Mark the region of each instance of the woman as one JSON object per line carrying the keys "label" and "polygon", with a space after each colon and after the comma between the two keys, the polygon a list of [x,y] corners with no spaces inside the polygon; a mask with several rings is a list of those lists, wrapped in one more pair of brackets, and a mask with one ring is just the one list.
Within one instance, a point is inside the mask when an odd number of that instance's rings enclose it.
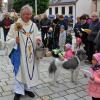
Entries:
{"label": "woman", "polygon": [[100,22],[98,13],[94,12],[91,14],[92,23],[91,21],[91,24],[89,26],[89,30],[85,30],[88,35],[87,39],[88,37],[88,57],[90,62],[91,62],[93,54],[94,54],[96,50],[95,49],[95,39],[100,29]]}
{"label": "woman", "polygon": [[36,96],[32,92],[27,89],[29,89],[34,86],[37,85],[38,81],[38,72],[37,68],[38,60],[36,59],[35,52],[36,46],[41,44],[41,42],[40,38],[36,38],[36,34],[38,34],[38,29],[35,23],[34,23],[30,20],[32,16],[32,7],[28,5],[26,5],[22,7],[20,12],[21,18],[17,20],[17,22],[11,25],[11,27],[8,33],[7,39],[7,43],[9,56],[14,67],[15,81],[15,93],[14,100],[20,100],[21,95],[27,95],[31,97],[32,97]]}
{"label": "woman", "polygon": [[4,39],[6,42],[6,39],[8,32],[10,28],[10,26],[13,22],[10,18],[9,12],[8,14],[7,12],[4,16],[4,19],[2,21],[4,32]]}

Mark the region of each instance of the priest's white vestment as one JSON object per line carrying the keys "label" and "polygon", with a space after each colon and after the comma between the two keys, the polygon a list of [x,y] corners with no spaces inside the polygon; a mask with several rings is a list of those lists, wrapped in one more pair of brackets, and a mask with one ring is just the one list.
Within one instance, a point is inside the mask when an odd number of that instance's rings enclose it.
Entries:
{"label": "priest's white vestment", "polygon": [[[30,21],[27,23],[24,22],[20,19],[19,18],[17,22],[22,24],[23,27],[24,28],[19,31],[20,47],[20,53],[21,51],[20,58],[20,65],[16,76],[15,77],[17,81],[21,83],[26,85],[29,88],[34,86],[37,85],[39,80],[38,79],[38,70],[37,66],[38,68],[37,64],[39,63],[35,56],[36,42],[36,37],[38,33],[38,29],[36,25],[36,24],[31,21]],[[7,42],[8,54],[10,54],[14,47],[15,50],[17,48],[16,39],[17,35],[18,37],[18,31],[15,30],[15,23],[11,25],[10,30],[8,33],[7,40]],[[29,35],[26,35],[26,33],[29,33]]]}

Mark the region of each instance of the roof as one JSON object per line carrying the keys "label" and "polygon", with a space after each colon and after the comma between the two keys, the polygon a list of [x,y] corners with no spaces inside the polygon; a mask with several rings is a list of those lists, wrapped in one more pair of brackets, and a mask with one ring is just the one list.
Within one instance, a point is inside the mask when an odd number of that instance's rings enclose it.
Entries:
{"label": "roof", "polygon": [[48,5],[52,6],[61,5],[65,5],[74,4],[79,0],[55,0],[57,1],[53,1]]}

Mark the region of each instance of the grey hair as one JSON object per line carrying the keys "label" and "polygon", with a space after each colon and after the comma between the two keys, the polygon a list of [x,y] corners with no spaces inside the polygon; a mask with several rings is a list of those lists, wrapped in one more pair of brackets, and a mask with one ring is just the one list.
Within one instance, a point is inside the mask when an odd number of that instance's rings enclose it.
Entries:
{"label": "grey hair", "polygon": [[32,13],[33,13],[33,9],[32,6],[31,6],[27,4],[28,5],[23,6],[20,11],[20,15],[22,15],[23,11],[27,10],[31,12]]}

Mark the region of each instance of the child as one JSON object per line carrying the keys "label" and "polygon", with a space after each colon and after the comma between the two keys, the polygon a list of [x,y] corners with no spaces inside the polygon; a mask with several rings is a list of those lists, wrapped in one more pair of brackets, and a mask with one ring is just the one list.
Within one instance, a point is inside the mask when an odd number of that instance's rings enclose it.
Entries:
{"label": "child", "polygon": [[81,38],[76,38],[76,48],[80,48],[82,43],[82,42]]}
{"label": "child", "polygon": [[52,56],[56,58],[58,58],[63,61],[63,60],[67,60],[73,57],[74,55],[73,51],[72,50],[72,45],[68,43],[64,46],[64,51],[62,51],[59,49],[54,49],[50,52],[47,52],[49,53],[45,56]]}
{"label": "child", "polygon": [[66,35],[66,43],[68,43],[72,44],[72,39],[71,30],[69,30]]}
{"label": "child", "polygon": [[50,27],[47,34],[47,46],[50,52],[52,50],[53,46],[53,29],[54,28]]}
{"label": "child", "polygon": [[66,42],[66,33],[64,25],[62,25],[61,24],[60,29],[59,42],[59,47],[61,51],[64,51],[64,46]]}
{"label": "child", "polygon": [[88,84],[88,92],[91,97],[92,95],[92,100],[100,100],[100,53],[95,53],[93,56],[92,60],[92,64],[93,64],[90,70],[92,74],[92,78],[91,76]]}
{"label": "child", "polygon": [[59,55],[61,60],[67,60],[73,57],[74,55],[73,51],[72,50],[72,45],[68,43],[65,45],[65,52],[63,56],[61,55]]}

